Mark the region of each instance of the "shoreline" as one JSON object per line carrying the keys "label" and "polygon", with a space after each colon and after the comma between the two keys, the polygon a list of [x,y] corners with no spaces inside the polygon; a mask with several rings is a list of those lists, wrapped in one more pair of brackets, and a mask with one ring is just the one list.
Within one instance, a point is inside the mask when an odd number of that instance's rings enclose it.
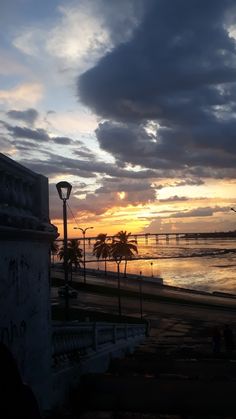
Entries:
{"label": "shoreline", "polygon": [[[164,281],[162,277],[158,277],[142,276],[142,280],[144,284],[159,286],[168,290],[173,291],[186,292],[186,293],[202,295],[206,296],[215,297],[229,298],[236,299],[236,294],[232,293],[217,291],[212,291],[212,292],[181,287],[176,286],[172,285],[168,285],[163,282]],[[93,276],[97,277],[101,276],[105,276],[105,271],[88,268],[87,273]],[[140,280],[139,275],[127,273],[127,276],[125,277],[121,274],[121,280],[127,279]],[[112,279],[117,278],[117,273],[114,271],[107,271],[106,279]]]}
{"label": "shoreline", "polygon": [[[183,259],[192,258],[211,257],[224,256],[225,254],[232,253],[236,254],[236,248],[231,248],[233,249],[217,249],[218,251],[217,253],[216,250],[209,252],[198,253],[194,253],[187,255],[183,255],[177,256],[173,255],[169,256],[155,256],[135,257],[131,259],[127,260],[130,262],[138,260],[138,261],[143,260],[156,260]],[[92,263],[98,263],[97,259],[92,259],[86,261],[87,264]],[[108,263],[110,262],[115,263],[115,261],[116,260],[111,259],[107,260],[107,264]],[[105,260],[100,258],[99,262],[105,262]]]}
{"label": "shoreline", "polygon": [[[209,297],[209,304],[219,301],[221,304],[225,301],[226,306],[231,303],[236,305],[236,294],[224,292],[216,291],[209,292],[207,291],[197,290],[189,288],[184,288],[176,286],[168,285],[163,283],[163,278],[157,277],[148,277],[142,276],[142,287],[153,287],[153,291],[156,290],[159,294],[171,299],[180,298],[188,299],[189,298],[193,301],[202,300],[206,301]],[[105,275],[105,271],[98,270],[90,268],[86,270],[87,272],[87,276],[91,278],[100,278],[102,282],[109,280],[112,282],[117,280],[117,273],[112,271],[107,271],[107,275]],[[121,274],[121,281],[125,286],[129,286],[136,285],[140,284],[140,277],[134,274],[127,274],[127,277],[123,277]],[[79,280],[83,281],[83,269],[82,269],[76,273]],[[57,273],[63,273],[62,269],[58,270],[57,268]],[[126,281],[131,279],[130,284]],[[74,271],[73,276],[75,276],[75,272]],[[73,279],[75,282],[75,277]]]}

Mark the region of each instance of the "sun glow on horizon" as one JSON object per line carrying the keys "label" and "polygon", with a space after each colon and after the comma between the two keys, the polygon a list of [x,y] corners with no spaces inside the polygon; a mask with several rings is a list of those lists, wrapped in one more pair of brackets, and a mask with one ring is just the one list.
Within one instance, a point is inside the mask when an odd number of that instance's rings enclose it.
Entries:
{"label": "sun glow on horizon", "polygon": [[126,193],[123,191],[119,192],[117,194],[121,200],[124,200],[126,196]]}

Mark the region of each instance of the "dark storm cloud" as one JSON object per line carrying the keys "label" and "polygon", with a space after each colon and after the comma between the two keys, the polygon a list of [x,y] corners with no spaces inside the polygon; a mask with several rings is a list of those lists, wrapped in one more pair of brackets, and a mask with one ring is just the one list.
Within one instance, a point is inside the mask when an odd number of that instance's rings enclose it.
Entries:
{"label": "dark storm cloud", "polygon": [[85,200],[81,202],[80,209],[89,211],[96,214],[100,214],[109,209],[116,207],[125,207],[128,205],[145,205],[148,203],[155,202],[156,198],[155,188],[151,187],[151,182],[145,179],[133,179],[105,178],[102,182],[102,186],[98,187],[93,193],[88,193]]}
{"label": "dark storm cloud", "polygon": [[40,128],[36,129],[32,129],[27,127],[13,126],[2,121],[0,121],[5,128],[7,129],[9,134],[14,138],[18,138],[29,139],[39,141],[50,141],[50,138],[46,130]]}
{"label": "dark storm cloud", "polygon": [[[151,157],[154,150],[155,145],[152,141],[152,136],[147,134],[143,127],[133,124],[124,124],[108,122],[103,122],[105,123],[100,123],[96,131],[97,138],[102,149],[110,152],[119,160],[123,160],[125,156],[126,161],[130,161],[135,164],[139,163],[142,156],[147,157]],[[133,153],[135,150],[135,156]],[[111,137],[113,139],[111,142]]]}
{"label": "dark storm cloud", "polygon": [[[71,139],[72,138],[59,136],[51,137],[50,137],[46,130],[41,128],[32,129],[27,127],[15,126],[13,126],[9,124],[4,121],[0,121],[0,122],[5,128],[11,136],[13,138],[19,138],[32,140],[42,142],[48,142],[50,141],[55,143],[59,145],[71,145],[75,142]],[[82,143],[78,142],[76,142],[80,144]]]}
{"label": "dark storm cloud", "polygon": [[[175,129],[159,128],[155,134],[149,135],[141,124],[127,123],[120,123],[107,121],[98,125],[96,133],[101,148],[113,154],[117,161],[120,161],[154,169],[169,170],[184,170],[188,176],[191,175],[190,168],[197,167],[210,167],[214,169],[235,168],[236,162],[236,144],[234,137],[236,130],[236,121],[231,124],[224,122],[216,122],[214,127],[208,128],[205,124],[205,134],[204,127],[196,127],[192,133],[190,129]],[[170,171],[167,177],[173,177]],[[162,173],[164,178],[165,172]]]}
{"label": "dark storm cloud", "polygon": [[[151,0],[144,3],[146,10],[142,21],[129,41],[120,45],[100,60],[96,66],[80,76],[78,84],[79,98],[99,115],[110,120],[99,125],[96,134],[101,147],[114,155],[118,163],[125,162],[151,168],[183,170],[187,167],[203,167],[220,170],[236,167],[236,144],[234,140],[236,129],[236,119],[234,115],[236,107],[236,44],[234,39],[229,36],[227,26],[235,14],[234,0],[175,0]],[[152,120],[159,122],[155,133],[149,135],[145,129],[147,122]]]}
{"label": "dark storm cloud", "polygon": [[[152,192],[150,189],[130,191],[124,198],[125,199],[120,199],[119,194],[115,191],[110,190],[104,193],[96,191],[92,193],[87,192],[85,184],[78,184],[72,189],[72,193],[70,199],[70,206],[75,214],[77,211],[82,212],[86,211],[87,212],[98,215],[102,214],[106,211],[115,207],[125,207],[130,204],[135,205],[146,205],[146,202],[153,201],[154,197]],[[57,218],[61,217],[61,210],[58,199],[58,195],[56,189],[55,184],[51,184],[49,189],[50,193],[50,209],[51,207],[50,217]],[[86,193],[86,199],[79,199],[75,197],[82,193],[82,194]],[[79,212],[77,216],[79,218]],[[68,215],[70,218],[70,213]]]}
{"label": "dark storm cloud", "polygon": [[94,214],[101,214],[110,209],[117,207],[126,207],[129,205],[135,206],[140,205],[145,205],[149,202],[153,202],[155,199],[155,195],[153,189],[148,189],[140,191],[131,191],[125,194],[124,198],[121,199],[118,193],[110,191],[96,193],[88,193],[85,200],[80,200],[79,205],[79,209],[82,211],[88,211]]}
{"label": "dark storm cloud", "polygon": [[[101,16],[104,26],[109,34],[109,37],[113,45],[117,45],[121,43],[130,38],[137,27],[142,17],[145,12],[145,4],[146,0],[109,0],[111,1],[103,0],[89,0],[90,7],[92,4],[93,12],[94,16]],[[99,43],[95,41],[95,45],[98,49]]]}
{"label": "dark storm cloud", "polygon": [[73,150],[73,154],[78,157],[83,158],[90,158],[95,159],[95,154],[88,148],[84,146],[84,144],[79,141],[76,141],[76,149]]}
{"label": "dark storm cloud", "polygon": [[68,158],[63,156],[53,154],[49,152],[44,152],[48,159],[44,160],[37,160],[33,159],[29,160],[21,160],[21,163],[24,164],[32,170],[43,174],[47,176],[53,176],[57,174],[73,174],[74,176],[78,176],[87,178],[92,177],[96,177],[96,174],[103,174],[119,178],[136,179],[143,179],[156,176],[155,172],[150,170],[135,171],[130,171],[125,169],[121,169],[116,167],[112,164],[99,161],[92,159],[88,161],[77,159]]}
{"label": "dark storm cloud", "polygon": [[73,144],[74,141],[71,139],[67,137],[53,137],[51,138],[54,143],[62,145],[66,145]]}
{"label": "dark storm cloud", "polygon": [[51,157],[46,160],[38,160],[33,159],[25,160],[21,160],[21,163],[30,169],[36,172],[44,175],[50,177],[57,175],[72,175],[77,176],[85,178],[92,178],[96,177],[95,173],[90,171],[86,169],[81,168],[81,166],[77,161],[60,156],[56,155],[52,155]]}
{"label": "dark storm cloud", "polygon": [[199,186],[205,184],[205,183],[202,179],[194,178],[186,178],[182,180],[178,180],[173,182],[169,182],[165,184],[155,184],[155,186],[156,190],[160,190],[166,187],[173,187],[190,186]]}
{"label": "dark storm cloud", "polygon": [[180,202],[189,201],[189,198],[184,196],[180,196],[174,195],[176,196],[172,196],[168,198],[162,199],[157,200],[162,203],[167,203]]}
{"label": "dark storm cloud", "polygon": [[[166,150],[166,145],[161,143],[157,143],[157,139],[156,136],[148,134],[145,130],[143,126],[132,123],[123,123],[109,122],[99,123],[96,133],[101,148],[113,154],[118,161],[121,161],[154,169],[168,169],[168,177],[174,177],[177,173],[171,173],[172,168],[173,169],[183,168],[184,164],[176,160],[174,163],[170,160],[171,153],[176,159],[176,144],[172,145],[171,150]],[[157,156],[157,150],[159,153]]]}
{"label": "dark storm cloud", "polygon": [[32,149],[37,150],[38,150],[38,144],[36,142],[28,140],[22,140],[18,141],[12,141],[12,143],[15,147],[17,150],[26,152],[30,155],[32,151]]}
{"label": "dark storm cloud", "polygon": [[32,130],[32,129],[24,127],[14,126],[16,127],[11,127],[10,131],[13,137],[14,136],[20,138],[26,138],[38,141],[50,141],[50,138],[46,130],[40,128]]}
{"label": "dark storm cloud", "polygon": [[[101,185],[91,193],[89,186],[85,189],[74,187],[74,195],[86,194],[86,199],[83,198],[78,200],[76,197],[73,203],[73,210],[88,211],[94,214],[101,214],[105,211],[114,207],[125,207],[128,205],[144,205],[148,202],[155,202],[156,198],[155,188],[151,186],[151,177],[155,177],[156,173],[150,170],[132,171],[116,167],[112,164],[106,163],[92,159],[88,161],[77,159],[68,158],[48,152],[43,160],[27,159],[21,160],[21,163],[35,172],[43,174],[51,178],[55,176],[71,175],[83,178],[97,178],[97,182]],[[51,197],[51,209],[56,203],[55,198]],[[58,216],[58,211],[53,210],[52,214],[53,218]],[[116,192],[126,192],[121,195]]]}
{"label": "dark storm cloud", "polygon": [[[185,185],[192,186],[199,186],[204,184],[205,182],[203,180],[199,179],[185,179],[181,181],[177,181],[174,186],[187,186]],[[168,186],[170,186],[169,184]]]}
{"label": "dark storm cloud", "polygon": [[103,181],[103,185],[95,190],[96,193],[101,193],[122,192],[128,192],[126,193],[134,192],[138,192],[145,193],[143,192],[151,189],[150,193],[151,193],[152,198],[155,198],[155,189],[151,187],[151,181],[136,179],[129,179],[128,183],[126,179],[119,179],[115,178],[117,179],[104,179]]}
{"label": "dark storm cloud", "polygon": [[201,207],[188,211],[184,211],[175,213],[170,216],[172,218],[200,217],[206,217],[211,216],[215,213],[218,212],[229,212],[230,208],[228,207],[221,207],[215,206],[217,207]]}
{"label": "dark storm cloud", "polygon": [[12,119],[21,120],[27,123],[27,124],[31,124],[33,125],[39,115],[37,111],[37,110],[30,108],[24,111],[12,110],[11,110],[6,113],[7,116]]}
{"label": "dark storm cloud", "polygon": [[[79,78],[79,92],[83,101],[96,110],[98,114],[110,118],[143,120],[160,118],[169,121],[169,114],[179,120],[180,113],[184,119],[183,111],[187,111],[188,119],[205,116],[204,105],[221,105],[225,103],[224,99],[231,97],[230,92],[222,94],[213,87],[226,82],[236,81],[234,66],[234,41],[230,39],[224,26],[225,22],[225,12],[233,5],[233,1],[221,0],[176,0],[156,0],[146,2],[146,15],[130,42],[121,45],[101,59],[97,66],[89,70]],[[193,110],[188,105],[200,101],[198,108]]]}

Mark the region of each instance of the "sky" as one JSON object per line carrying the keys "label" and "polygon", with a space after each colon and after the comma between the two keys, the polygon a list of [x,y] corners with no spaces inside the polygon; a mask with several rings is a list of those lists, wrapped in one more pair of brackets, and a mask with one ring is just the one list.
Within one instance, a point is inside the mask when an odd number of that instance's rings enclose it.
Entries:
{"label": "sky", "polygon": [[93,235],[101,233],[114,234],[121,230],[137,233],[228,231],[236,229],[236,214],[229,209],[236,206],[236,6],[233,0],[19,0],[1,0],[0,31],[0,146],[1,152],[34,171],[49,177],[50,217],[62,235],[62,204],[57,194],[55,184],[63,179],[73,184],[68,210],[69,236],[78,236],[78,232],[72,228],[93,226]]}

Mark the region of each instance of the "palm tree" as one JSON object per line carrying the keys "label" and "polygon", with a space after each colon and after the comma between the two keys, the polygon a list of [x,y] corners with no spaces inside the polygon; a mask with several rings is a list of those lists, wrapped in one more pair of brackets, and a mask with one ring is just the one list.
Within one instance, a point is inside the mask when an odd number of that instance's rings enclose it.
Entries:
{"label": "palm tree", "polygon": [[120,264],[123,258],[125,259],[125,264],[124,275],[126,278],[126,271],[127,263],[128,259],[130,259],[134,256],[134,252],[138,254],[137,245],[136,246],[137,241],[135,240],[129,240],[129,236],[132,234],[127,232],[122,230],[123,231],[118,232],[116,236],[114,236],[113,241],[111,245],[111,254],[115,261],[117,265],[118,283],[118,297],[119,311],[119,315],[121,315],[121,308],[120,285]]}
{"label": "palm tree", "polygon": [[111,244],[107,242],[107,234],[104,234],[102,233],[97,236],[96,241],[93,247],[93,253],[99,261],[100,257],[101,257],[104,259],[105,263],[105,275],[107,275],[107,267],[106,265],[107,259],[110,255],[111,249]]}
{"label": "palm tree", "polygon": [[113,238],[112,249],[112,255],[116,260],[117,256],[119,260],[120,257],[120,263],[123,258],[125,260],[124,275],[125,278],[126,276],[127,264],[128,260],[133,258],[134,254],[134,253],[138,253],[137,245],[137,241],[135,240],[130,240],[131,233],[126,233],[128,232],[121,230],[123,231],[118,232],[116,236]]}
{"label": "palm tree", "polygon": [[[72,266],[74,265],[76,271],[79,266],[80,269],[81,258],[82,260],[83,253],[82,249],[79,247],[80,243],[80,241],[76,239],[72,239],[68,241],[67,248],[67,256],[68,264],[70,265],[71,269],[71,281],[72,279]],[[60,260],[64,259],[64,246],[63,244],[59,251],[58,255],[59,255]]]}
{"label": "palm tree", "polygon": [[51,247],[50,249],[52,257],[52,266],[54,266],[54,256],[58,253],[59,247],[58,243],[56,241],[52,241],[54,242],[51,242]]}

